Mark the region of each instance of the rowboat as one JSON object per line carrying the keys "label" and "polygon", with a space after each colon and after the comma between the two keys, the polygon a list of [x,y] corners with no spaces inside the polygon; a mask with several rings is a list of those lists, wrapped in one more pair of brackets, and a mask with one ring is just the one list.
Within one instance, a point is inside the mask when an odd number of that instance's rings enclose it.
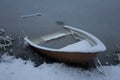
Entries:
{"label": "rowboat", "polygon": [[25,42],[36,51],[41,54],[43,54],[47,56],[63,62],[73,63],[77,64],[82,63],[86,63],[90,61],[91,60],[96,57],[97,53],[101,52],[106,50],[106,48],[104,44],[96,37],[89,33],[80,29],[75,28],[70,26],[64,25],[64,30],[62,31],[57,32],[43,36],[40,37],[36,39],[30,39],[27,37],[24,38]]}

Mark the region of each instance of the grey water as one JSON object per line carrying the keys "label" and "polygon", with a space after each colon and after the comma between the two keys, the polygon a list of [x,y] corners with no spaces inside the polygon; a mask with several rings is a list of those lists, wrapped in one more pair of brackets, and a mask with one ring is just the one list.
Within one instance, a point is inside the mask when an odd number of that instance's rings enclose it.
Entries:
{"label": "grey water", "polygon": [[[20,55],[21,54],[29,54],[33,51],[29,50],[24,50],[22,47],[22,45],[23,39],[21,39],[24,34],[24,36],[26,35],[32,38],[34,38],[47,34],[51,33],[55,31],[59,31],[62,30],[63,27],[59,25],[56,24],[57,21],[61,21],[65,23],[64,24],[78,28],[86,31],[90,33],[91,33],[97,37],[106,45],[107,49],[106,51],[99,54],[98,55],[99,58],[104,65],[106,62],[106,61],[110,64],[115,64],[113,56],[113,54],[116,48],[116,45],[119,45],[120,41],[120,0],[0,0],[0,27],[5,29],[7,34],[13,33],[17,38],[18,40],[19,41],[14,44],[16,45],[14,48],[16,53]],[[33,16],[25,18],[20,17],[26,15],[28,15],[37,14],[35,13],[43,13],[39,16]]]}

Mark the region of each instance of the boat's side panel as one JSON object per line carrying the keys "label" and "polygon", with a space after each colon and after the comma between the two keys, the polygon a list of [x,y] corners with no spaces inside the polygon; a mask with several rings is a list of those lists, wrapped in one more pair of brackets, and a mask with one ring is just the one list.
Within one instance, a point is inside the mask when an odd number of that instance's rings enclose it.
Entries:
{"label": "boat's side panel", "polygon": [[61,61],[71,63],[77,63],[75,64],[83,63],[87,63],[88,62],[95,57],[96,57],[96,53],[90,53],[92,54],[87,53],[89,54],[85,53],[82,53],[78,52],[80,53],[72,52],[61,52],[49,51],[41,49],[33,48],[35,50],[40,53],[48,56]]}

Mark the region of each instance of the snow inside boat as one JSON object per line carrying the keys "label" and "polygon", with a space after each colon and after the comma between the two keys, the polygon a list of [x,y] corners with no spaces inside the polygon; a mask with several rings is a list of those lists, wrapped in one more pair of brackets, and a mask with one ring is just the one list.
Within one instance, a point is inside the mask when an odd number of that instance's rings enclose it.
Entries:
{"label": "snow inside boat", "polygon": [[34,40],[30,39],[27,37],[24,38],[24,39],[29,45],[30,46],[35,50],[40,53],[48,56],[53,58],[64,62],[75,63],[84,63],[88,62],[95,57],[98,52],[105,51],[106,49],[105,45],[97,38],[91,34],[82,30],[68,26],[64,25],[65,31],[57,32],[52,34],[46,35]]}

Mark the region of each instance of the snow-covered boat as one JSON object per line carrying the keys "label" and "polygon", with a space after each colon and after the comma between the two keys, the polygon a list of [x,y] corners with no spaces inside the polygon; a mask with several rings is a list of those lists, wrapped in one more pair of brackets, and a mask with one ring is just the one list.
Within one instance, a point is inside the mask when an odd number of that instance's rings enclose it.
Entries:
{"label": "snow-covered boat", "polygon": [[68,26],[65,25],[64,27],[65,29],[64,31],[58,32],[51,34],[43,36],[37,39],[32,40],[27,37],[24,38],[24,39],[29,45],[31,47],[35,50],[40,53],[48,56],[53,58],[64,62],[75,63],[84,63],[88,62],[92,59],[95,58],[97,53],[103,51],[107,50],[106,49],[105,45],[97,38],[91,34],[82,30]]}

